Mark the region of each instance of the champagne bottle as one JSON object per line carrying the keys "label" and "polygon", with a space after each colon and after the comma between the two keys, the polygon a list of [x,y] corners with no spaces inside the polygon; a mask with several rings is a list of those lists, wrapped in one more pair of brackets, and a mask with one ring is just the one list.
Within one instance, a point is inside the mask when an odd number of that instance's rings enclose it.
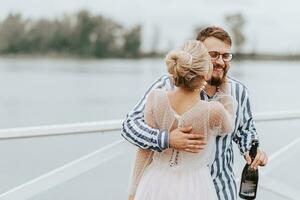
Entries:
{"label": "champagne bottle", "polygon": [[[246,164],[243,170],[241,179],[239,195],[241,198],[246,199],[252,200],[256,198],[258,182],[259,176],[258,169],[255,170],[251,168],[249,164]],[[255,139],[253,140],[252,141],[252,145],[249,154],[251,158],[252,161],[252,163],[257,153],[258,142],[259,141]]]}

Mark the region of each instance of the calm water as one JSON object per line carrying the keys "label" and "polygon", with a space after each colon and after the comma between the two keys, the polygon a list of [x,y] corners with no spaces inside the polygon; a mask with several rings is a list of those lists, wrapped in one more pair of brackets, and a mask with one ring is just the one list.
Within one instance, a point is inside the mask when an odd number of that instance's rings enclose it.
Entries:
{"label": "calm water", "polygon": [[[78,60],[56,59],[22,59],[0,58],[0,128],[4,128],[69,123],[117,119],[122,119],[138,100],[150,84],[158,77],[165,74],[164,59],[123,60]],[[68,136],[45,138],[12,140],[0,141],[0,156],[5,159],[0,159],[0,193],[27,181],[77,158],[95,150],[120,138],[120,134],[110,135],[93,134],[88,136]],[[299,85],[300,62],[285,62],[246,61],[232,63],[230,75],[240,80],[248,86],[254,112],[289,110],[300,110],[300,94],[298,90]],[[127,152],[121,157],[37,196],[33,200],[63,200],[67,199],[78,200],[86,199],[91,200],[101,199],[105,200],[114,199],[121,199],[125,197],[128,174],[132,153]],[[299,136],[300,125],[298,120],[285,122],[258,123],[257,127],[264,148],[270,154]],[[300,179],[299,175],[295,176],[293,166],[299,163],[298,149],[293,149],[289,155],[279,159],[287,167],[274,163],[274,171],[271,176],[282,181],[286,184],[293,185],[295,189],[300,189],[299,183]],[[243,163],[241,157],[236,153],[237,162],[236,169],[238,173]]]}
{"label": "calm water", "polygon": [[[40,125],[103,120],[120,119],[130,110],[152,82],[165,73],[165,67],[162,59],[132,60],[62,60],[40,59],[2,59],[0,61],[0,128]],[[300,83],[298,79],[300,72],[300,62],[258,62],[248,61],[246,62],[233,63],[230,72],[232,76],[240,80],[248,86],[251,97],[253,110],[259,112],[263,111],[292,110],[300,108],[300,94],[297,90]]]}

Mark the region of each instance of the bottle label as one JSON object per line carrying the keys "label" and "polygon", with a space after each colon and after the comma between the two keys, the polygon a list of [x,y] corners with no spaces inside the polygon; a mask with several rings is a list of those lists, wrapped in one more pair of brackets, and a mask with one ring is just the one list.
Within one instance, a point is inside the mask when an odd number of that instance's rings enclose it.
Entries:
{"label": "bottle label", "polygon": [[243,183],[242,181],[241,189],[240,193],[245,196],[252,197],[256,196],[255,195],[256,186],[255,182],[251,181],[244,181]]}

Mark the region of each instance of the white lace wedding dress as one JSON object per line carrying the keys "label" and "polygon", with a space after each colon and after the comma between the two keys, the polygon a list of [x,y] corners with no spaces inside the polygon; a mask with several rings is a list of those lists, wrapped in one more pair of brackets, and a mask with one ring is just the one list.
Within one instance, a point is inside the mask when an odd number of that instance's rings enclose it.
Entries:
{"label": "white lace wedding dress", "polygon": [[162,90],[155,90],[149,95],[145,110],[145,119],[151,126],[156,127],[162,130],[164,129],[169,131],[177,126],[192,125],[194,130],[201,132],[206,136],[207,143],[206,148],[199,153],[191,153],[169,149],[162,152],[150,152],[146,150],[140,150],[147,152],[151,156],[151,160],[140,174],[134,200],[217,200],[216,192],[210,172],[210,165],[214,159],[215,147],[215,138],[217,134],[230,132],[233,128],[233,121],[232,117],[233,107],[233,99],[227,95],[223,95],[219,102],[209,102],[201,101],[181,116],[177,115],[171,107],[166,92]]}

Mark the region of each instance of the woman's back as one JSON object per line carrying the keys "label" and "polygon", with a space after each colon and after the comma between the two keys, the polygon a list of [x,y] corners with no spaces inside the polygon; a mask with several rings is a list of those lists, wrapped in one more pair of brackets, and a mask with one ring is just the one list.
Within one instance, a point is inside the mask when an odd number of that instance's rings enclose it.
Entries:
{"label": "woman's back", "polygon": [[181,109],[184,107],[180,108],[182,112],[178,112],[178,108],[171,105],[170,95],[166,91],[157,89],[151,92],[148,97],[147,106],[152,106],[151,116],[145,116],[146,120],[151,122],[154,128],[156,128],[170,132],[175,128],[190,125],[192,126],[194,132],[204,135],[207,141],[207,144],[205,149],[199,153],[195,154],[196,153],[181,152],[174,155],[174,150],[170,149],[166,150],[162,153],[154,153],[153,161],[165,165],[165,166],[176,165],[176,167],[189,167],[196,166],[200,167],[209,165],[212,161],[213,156],[211,155],[214,151],[214,137],[217,132],[217,126],[212,119],[216,109],[218,109],[222,112],[220,103],[216,102],[206,102],[199,99],[195,104],[193,101],[181,102],[185,105],[185,110]]}

